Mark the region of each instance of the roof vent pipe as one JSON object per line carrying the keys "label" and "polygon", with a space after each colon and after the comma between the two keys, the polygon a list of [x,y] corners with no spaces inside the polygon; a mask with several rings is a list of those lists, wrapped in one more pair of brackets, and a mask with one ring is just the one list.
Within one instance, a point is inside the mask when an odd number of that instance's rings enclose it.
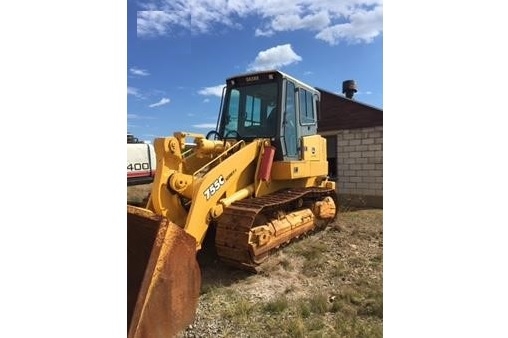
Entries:
{"label": "roof vent pipe", "polygon": [[348,99],[352,99],[354,95],[357,91],[357,86],[355,81],[353,80],[347,80],[342,82],[342,92]]}

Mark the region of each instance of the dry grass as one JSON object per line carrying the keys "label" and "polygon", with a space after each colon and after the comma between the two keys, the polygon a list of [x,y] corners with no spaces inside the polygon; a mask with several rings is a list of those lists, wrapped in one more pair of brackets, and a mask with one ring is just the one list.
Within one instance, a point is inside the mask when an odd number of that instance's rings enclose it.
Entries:
{"label": "dry grass", "polygon": [[[202,294],[195,323],[187,331],[182,333],[182,337],[369,337],[382,337],[383,319],[383,299],[382,276],[383,267],[382,228],[382,210],[359,210],[341,213],[339,219],[340,227],[331,227],[291,245],[268,259],[261,274],[253,275],[238,273],[236,278],[228,278],[217,272],[223,269],[229,276],[234,271],[218,262],[202,267],[207,290]],[[210,269],[214,270],[213,278],[207,278]]]}

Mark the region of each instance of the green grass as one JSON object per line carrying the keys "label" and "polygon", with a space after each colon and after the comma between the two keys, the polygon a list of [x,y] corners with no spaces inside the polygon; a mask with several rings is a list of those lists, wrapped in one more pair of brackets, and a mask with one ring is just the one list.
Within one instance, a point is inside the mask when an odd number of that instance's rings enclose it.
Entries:
{"label": "green grass", "polygon": [[280,296],[278,297],[265,303],[262,307],[263,311],[269,314],[276,314],[281,313],[287,309],[289,304],[287,298],[284,296]]}
{"label": "green grass", "polygon": [[329,303],[328,298],[326,295],[322,294],[318,294],[308,299],[310,305],[310,309],[312,313],[319,314],[323,314],[329,311]]}
{"label": "green grass", "polygon": [[334,325],[334,333],[340,337],[349,338],[379,338],[383,337],[382,326],[375,323],[371,323],[366,321],[362,321],[356,318],[346,318],[336,317]]}
{"label": "green grass", "polygon": [[[259,302],[251,300],[241,294],[230,291],[213,293],[215,304],[214,309],[219,312],[221,317],[227,318],[230,322],[232,327],[242,327],[242,332],[255,337],[344,337],[382,337],[382,294],[378,293],[363,295],[353,288],[346,288],[332,299],[322,292],[309,297],[299,297],[292,299],[282,295],[266,301]],[[223,337],[234,337],[235,330],[223,330]]]}
{"label": "green grass", "polygon": [[323,254],[325,252],[329,249],[325,244],[317,241],[313,238],[308,238],[307,241],[303,241],[295,243],[286,250],[287,252],[302,256],[308,260],[312,260],[319,259]]}

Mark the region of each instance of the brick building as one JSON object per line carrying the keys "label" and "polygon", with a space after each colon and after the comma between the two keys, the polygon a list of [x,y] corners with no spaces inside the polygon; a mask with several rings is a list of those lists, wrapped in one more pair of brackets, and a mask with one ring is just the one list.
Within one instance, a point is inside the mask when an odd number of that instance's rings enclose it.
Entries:
{"label": "brick building", "polygon": [[336,181],[342,206],[365,206],[382,208],[383,192],[383,110],[318,88],[321,93],[320,117],[318,124],[318,133],[327,138],[327,147],[330,175]]}

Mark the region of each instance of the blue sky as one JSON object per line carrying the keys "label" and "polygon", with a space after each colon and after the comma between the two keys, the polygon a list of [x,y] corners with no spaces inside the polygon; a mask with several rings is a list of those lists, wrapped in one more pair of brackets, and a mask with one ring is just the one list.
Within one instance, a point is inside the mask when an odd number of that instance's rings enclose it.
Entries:
{"label": "blue sky", "polygon": [[127,4],[127,131],[141,139],[150,141],[157,137],[171,135],[175,131],[206,133],[214,128],[219,110],[221,89],[227,77],[250,71],[276,68],[296,77],[308,84],[341,94],[342,81],[352,79],[356,80],[359,90],[354,99],[383,108],[383,5],[381,0],[233,0],[138,1],[129,0]]}

